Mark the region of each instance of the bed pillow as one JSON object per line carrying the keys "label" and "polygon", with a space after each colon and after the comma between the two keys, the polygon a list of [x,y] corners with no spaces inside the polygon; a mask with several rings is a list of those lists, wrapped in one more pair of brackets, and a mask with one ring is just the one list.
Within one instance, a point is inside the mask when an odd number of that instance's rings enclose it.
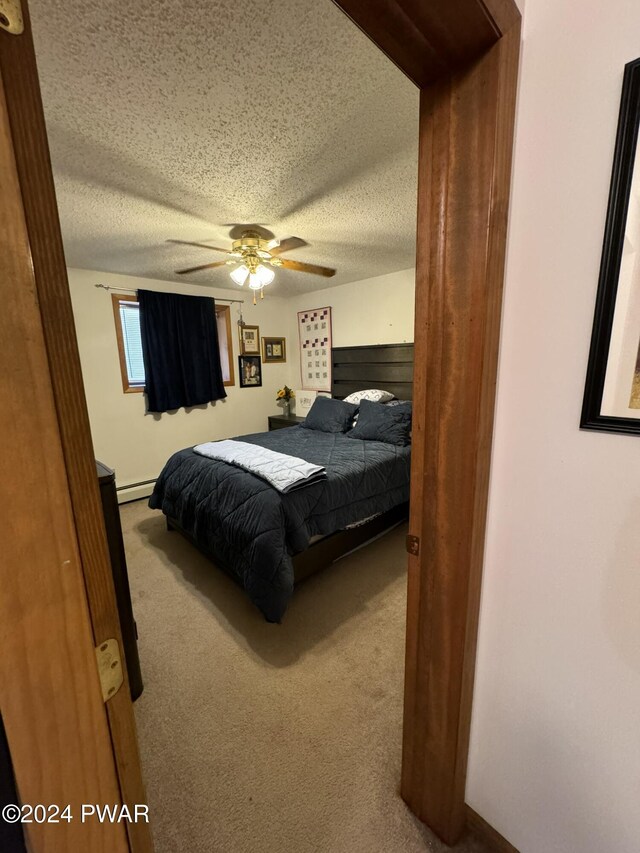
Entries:
{"label": "bed pillow", "polygon": [[351,426],[354,415],[358,406],[339,400],[322,396],[317,396],[305,420],[301,425],[306,428],[331,433],[345,433]]}
{"label": "bed pillow", "polygon": [[392,407],[382,404],[363,400],[360,406],[357,424],[347,435],[355,439],[380,441],[398,446],[410,445],[412,409],[411,402],[404,402]]}
{"label": "bed pillow", "polygon": [[378,389],[370,389],[354,392],[343,399],[345,402],[357,405],[359,405],[362,400],[367,400],[372,402],[385,403],[392,400],[394,396],[393,394],[387,391]]}

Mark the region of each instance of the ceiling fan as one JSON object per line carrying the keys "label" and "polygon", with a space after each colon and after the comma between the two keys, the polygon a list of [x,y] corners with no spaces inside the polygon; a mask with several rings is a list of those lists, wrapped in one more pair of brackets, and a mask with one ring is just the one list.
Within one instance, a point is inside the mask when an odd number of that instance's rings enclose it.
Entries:
{"label": "ceiling fan", "polygon": [[263,299],[263,288],[274,280],[274,273],[271,267],[288,269],[328,277],[334,276],[337,270],[317,265],[281,258],[282,253],[308,245],[305,241],[296,237],[289,237],[281,241],[276,239],[267,239],[256,230],[248,229],[242,231],[239,239],[233,240],[231,250],[216,247],[203,243],[197,243],[180,240],[168,240],[167,242],[198,247],[224,253],[229,257],[225,260],[176,271],[180,275],[227,265],[234,267],[230,274],[235,283],[242,286],[246,283],[254,292],[254,305],[256,302],[255,292],[259,291]]}

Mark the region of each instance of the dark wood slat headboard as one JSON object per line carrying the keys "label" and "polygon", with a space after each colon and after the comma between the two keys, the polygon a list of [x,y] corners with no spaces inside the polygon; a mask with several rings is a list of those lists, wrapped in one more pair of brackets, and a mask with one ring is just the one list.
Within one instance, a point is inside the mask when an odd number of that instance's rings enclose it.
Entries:
{"label": "dark wood slat headboard", "polygon": [[414,343],[402,344],[378,345],[332,348],[332,396],[341,399],[356,391],[372,388],[387,390],[398,398],[408,400],[412,399]]}

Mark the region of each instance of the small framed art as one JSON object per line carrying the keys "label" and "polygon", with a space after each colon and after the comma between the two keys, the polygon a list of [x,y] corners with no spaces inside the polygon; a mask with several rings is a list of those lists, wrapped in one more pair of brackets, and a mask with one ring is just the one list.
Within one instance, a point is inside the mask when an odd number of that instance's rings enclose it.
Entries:
{"label": "small framed art", "polygon": [[284,337],[262,337],[262,353],[264,363],[286,363],[286,341]]}
{"label": "small framed art", "polygon": [[260,355],[260,340],[259,327],[251,325],[239,326],[240,348],[241,354],[251,354]]}
{"label": "small framed art", "polygon": [[239,364],[240,387],[262,387],[261,360],[260,356],[248,355],[239,355]]}

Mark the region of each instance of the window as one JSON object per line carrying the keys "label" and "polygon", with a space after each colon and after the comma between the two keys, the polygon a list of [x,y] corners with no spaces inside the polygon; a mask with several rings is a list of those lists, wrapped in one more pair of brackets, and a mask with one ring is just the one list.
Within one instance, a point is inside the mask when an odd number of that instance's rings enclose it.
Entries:
{"label": "window", "polygon": [[220,357],[224,386],[235,385],[231,325],[231,305],[216,305],[216,319],[219,343]]}
{"label": "window", "polygon": [[140,392],[144,390],[145,379],[140,331],[139,306],[135,296],[122,296],[112,295],[112,299],[116,329],[122,382],[124,393]]}
{"label": "window", "polygon": [[[124,393],[140,392],[144,390],[145,380],[140,331],[139,306],[135,296],[119,295],[112,294],[112,298],[118,346],[120,366],[123,389]],[[233,359],[230,305],[216,305],[215,309],[223,380],[225,386],[235,385]]]}

